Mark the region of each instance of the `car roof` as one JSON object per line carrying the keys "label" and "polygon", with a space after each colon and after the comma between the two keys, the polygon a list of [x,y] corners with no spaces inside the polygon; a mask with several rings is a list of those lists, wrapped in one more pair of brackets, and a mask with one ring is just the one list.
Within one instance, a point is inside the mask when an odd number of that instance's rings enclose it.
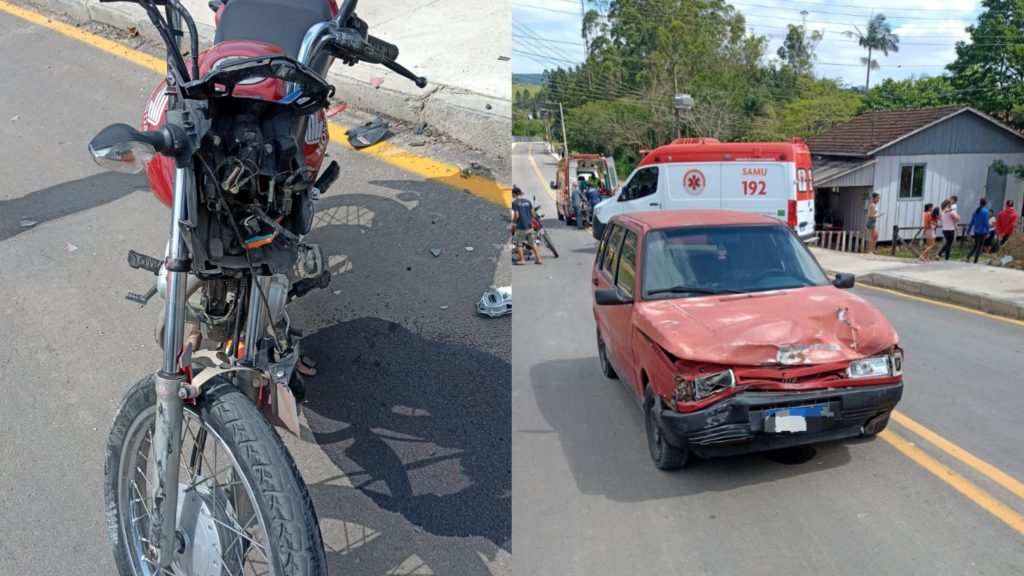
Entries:
{"label": "car roof", "polygon": [[775,218],[746,212],[723,210],[666,210],[664,211],[653,211],[633,212],[614,216],[610,222],[620,222],[631,223],[647,230],[658,229],[690,227],[733,225],[771,225],[786,226],[783,222]]}

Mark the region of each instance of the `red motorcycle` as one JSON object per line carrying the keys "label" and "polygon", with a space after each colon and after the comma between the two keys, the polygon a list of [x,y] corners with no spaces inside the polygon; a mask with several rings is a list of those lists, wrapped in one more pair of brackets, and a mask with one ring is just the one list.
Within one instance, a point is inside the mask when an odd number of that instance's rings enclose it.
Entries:
{"label": "red motorcycle", "polygon": [[[316,515],[304,483],[272,423],[298,434],[298,404],[302,395],[300,331],[290,324],[287,303],[331,282],[319,247],[304,240],[312,225],[313,205],[340,175],[336,161],[321,170],[328,139],[325,110],[335,89],[323,80],[335,58],[352,65],[360,61],[381,64],[423,87],[427,82],[395,62],[399,49],[368,34],[368,25],[355,15],[356,0],[274,0],[213,0],[218,22],[214,47],[200,54],[194,20],[178,0],[123,0],[141,5],[167,45],[167,73],[147,104],[140,131],[121,123],[104,128],[90,143],[90,152],[99,165],[131,174],[145,169],[155,197],[171,207],[169,240],[163,260],[129,251],[129,264],[156,274],[155,286],[145,295],[128,295],[144,305],[157,292],[165,299],[156,334],[163,351],[163,366],[128,390],[114,418],[107,443],[104,487],[108,525],[120,574],[326,574],[325,557]],[[189,34],[188,62],[182,55],[183,23]]]}

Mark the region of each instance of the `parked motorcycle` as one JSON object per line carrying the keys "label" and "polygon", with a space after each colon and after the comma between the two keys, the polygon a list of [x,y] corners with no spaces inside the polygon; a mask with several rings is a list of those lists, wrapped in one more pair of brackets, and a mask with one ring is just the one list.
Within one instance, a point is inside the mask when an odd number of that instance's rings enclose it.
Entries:
{"label": "parked motorcycle", "polygon": [[[291,325],[286,304],[331,282],[320,247],[304,239],[312,226],[313,204],[340,176],[336,161],[321,170],[328,139],[325,110],[335,89],[323,79],[335,58],[351,66],[360,61],[381,64],[423,87],[427,82],[396,63],[398,48],[368,34],[368,25],[354,14],[357,0],[269,0],[212,0],[218,22],[214,47],[200,54],[194,19],[178,0],[115,0],[135,2],[144,9],[167,47],[167,73],[147,104],[140,131],[122,123],[106,127],[90,142],[90,153],[102,167],[132,173],[145,169],[155,197],[171,207],[169,241],[163,260],[129,251],[129,265],[155,273],[156,284],[147,294],[128,297],[144,305],[157,292],[166,299],[156,333],[163,350],[163,366],[131,387],[116,412],[107,442],[104,487],[108,525],[119,574],[326,574],[321,534],[309,494],[295,464],[272,425],[298,433],[298,405],[304,391],[299,369],[301,331]],[[184,23],[190,38],[186,61],[179,43]]]}

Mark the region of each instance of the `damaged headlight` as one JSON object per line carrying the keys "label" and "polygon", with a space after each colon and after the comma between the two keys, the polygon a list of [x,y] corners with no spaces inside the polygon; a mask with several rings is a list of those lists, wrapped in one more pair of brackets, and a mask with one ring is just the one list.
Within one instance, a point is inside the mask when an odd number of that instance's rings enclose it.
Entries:
{"label": "damaged headlight", "polygon": [[687,380],[680,375],[676,379],[677,386],[673,396],[674,402],[689,402],[700,400],[725,389],[734,387],[736,383],[733,370],[729,369],[724,371],[691,380]]}
{"label": "damaged headlight", "polygon": [[894,376],[898,376],[902,374],[902,351],[896,349],[889,355],[878,356],[852,361],[847,369],[846,374],[848,378],[872,378]]}

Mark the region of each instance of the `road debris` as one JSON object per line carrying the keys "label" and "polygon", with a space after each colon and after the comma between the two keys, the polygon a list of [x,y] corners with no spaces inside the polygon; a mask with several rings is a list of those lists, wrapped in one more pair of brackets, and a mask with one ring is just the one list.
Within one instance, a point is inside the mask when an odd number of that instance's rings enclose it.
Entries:
{"label": "road debris", "polygon": [[67,243],[65,247],[64,246],[65,251],[70,252],[77,251],[78,247],[70,243]]}
{"label": "road debris", "polygon": [[375,144],[390,134],[389,129],[389,124],[385,121],[379,118],[367,122],[361,126],[349,130],[346,134],[351,145],[355,148],[363,148]]}
{"label": "road debris", "polygon": [[413,147],[420,147],[425,146],[426,142],[421,140],[416,140],[418,141],[411,141],[409,145]]}
{"label": "road debris", "polygon": [[441,311],[442,310],[446,310],[450,308],[450,306],[448,305],[444,305],[440,306]]}
{"label": "road debris", "polygon": [[483,293],[480,300],[477,304],[477,310],[480,314],[494,318],[512,314],[512,286],[507,286],[501,287],[491,286],[488,290]]}
{"label": "road debris", "polygon": [[27,219],[23,219],[19,221],[20,227],[25,228],[29,228],[34,226],[38,224],[38,221]]}
{"label": "road debris", "polygon": [[471,252],[474,251],[474,247],[470,246],[466,246],[465,249],[467,252]]}
{"label": "road debris", "polygon": [[442,251],[440,248],[432,248],[430,251],[433,256],[435,257],[439,257]]}
{"label": "road debris", "polygon": [[332,117],[347,109],[347,104],[343,103],[329,109],[326,114],[327,117]]}
{"label": "road debris", "polygon": [[18,121],[20,117],[20,115],[16,115],[10,118],[11,121]]}
{"label": "road debris", "polygon": [[371,77],[369,80],[370,85],[374,88],[379,88],[379,86],[383,83],[384,79],[381,77]]}

